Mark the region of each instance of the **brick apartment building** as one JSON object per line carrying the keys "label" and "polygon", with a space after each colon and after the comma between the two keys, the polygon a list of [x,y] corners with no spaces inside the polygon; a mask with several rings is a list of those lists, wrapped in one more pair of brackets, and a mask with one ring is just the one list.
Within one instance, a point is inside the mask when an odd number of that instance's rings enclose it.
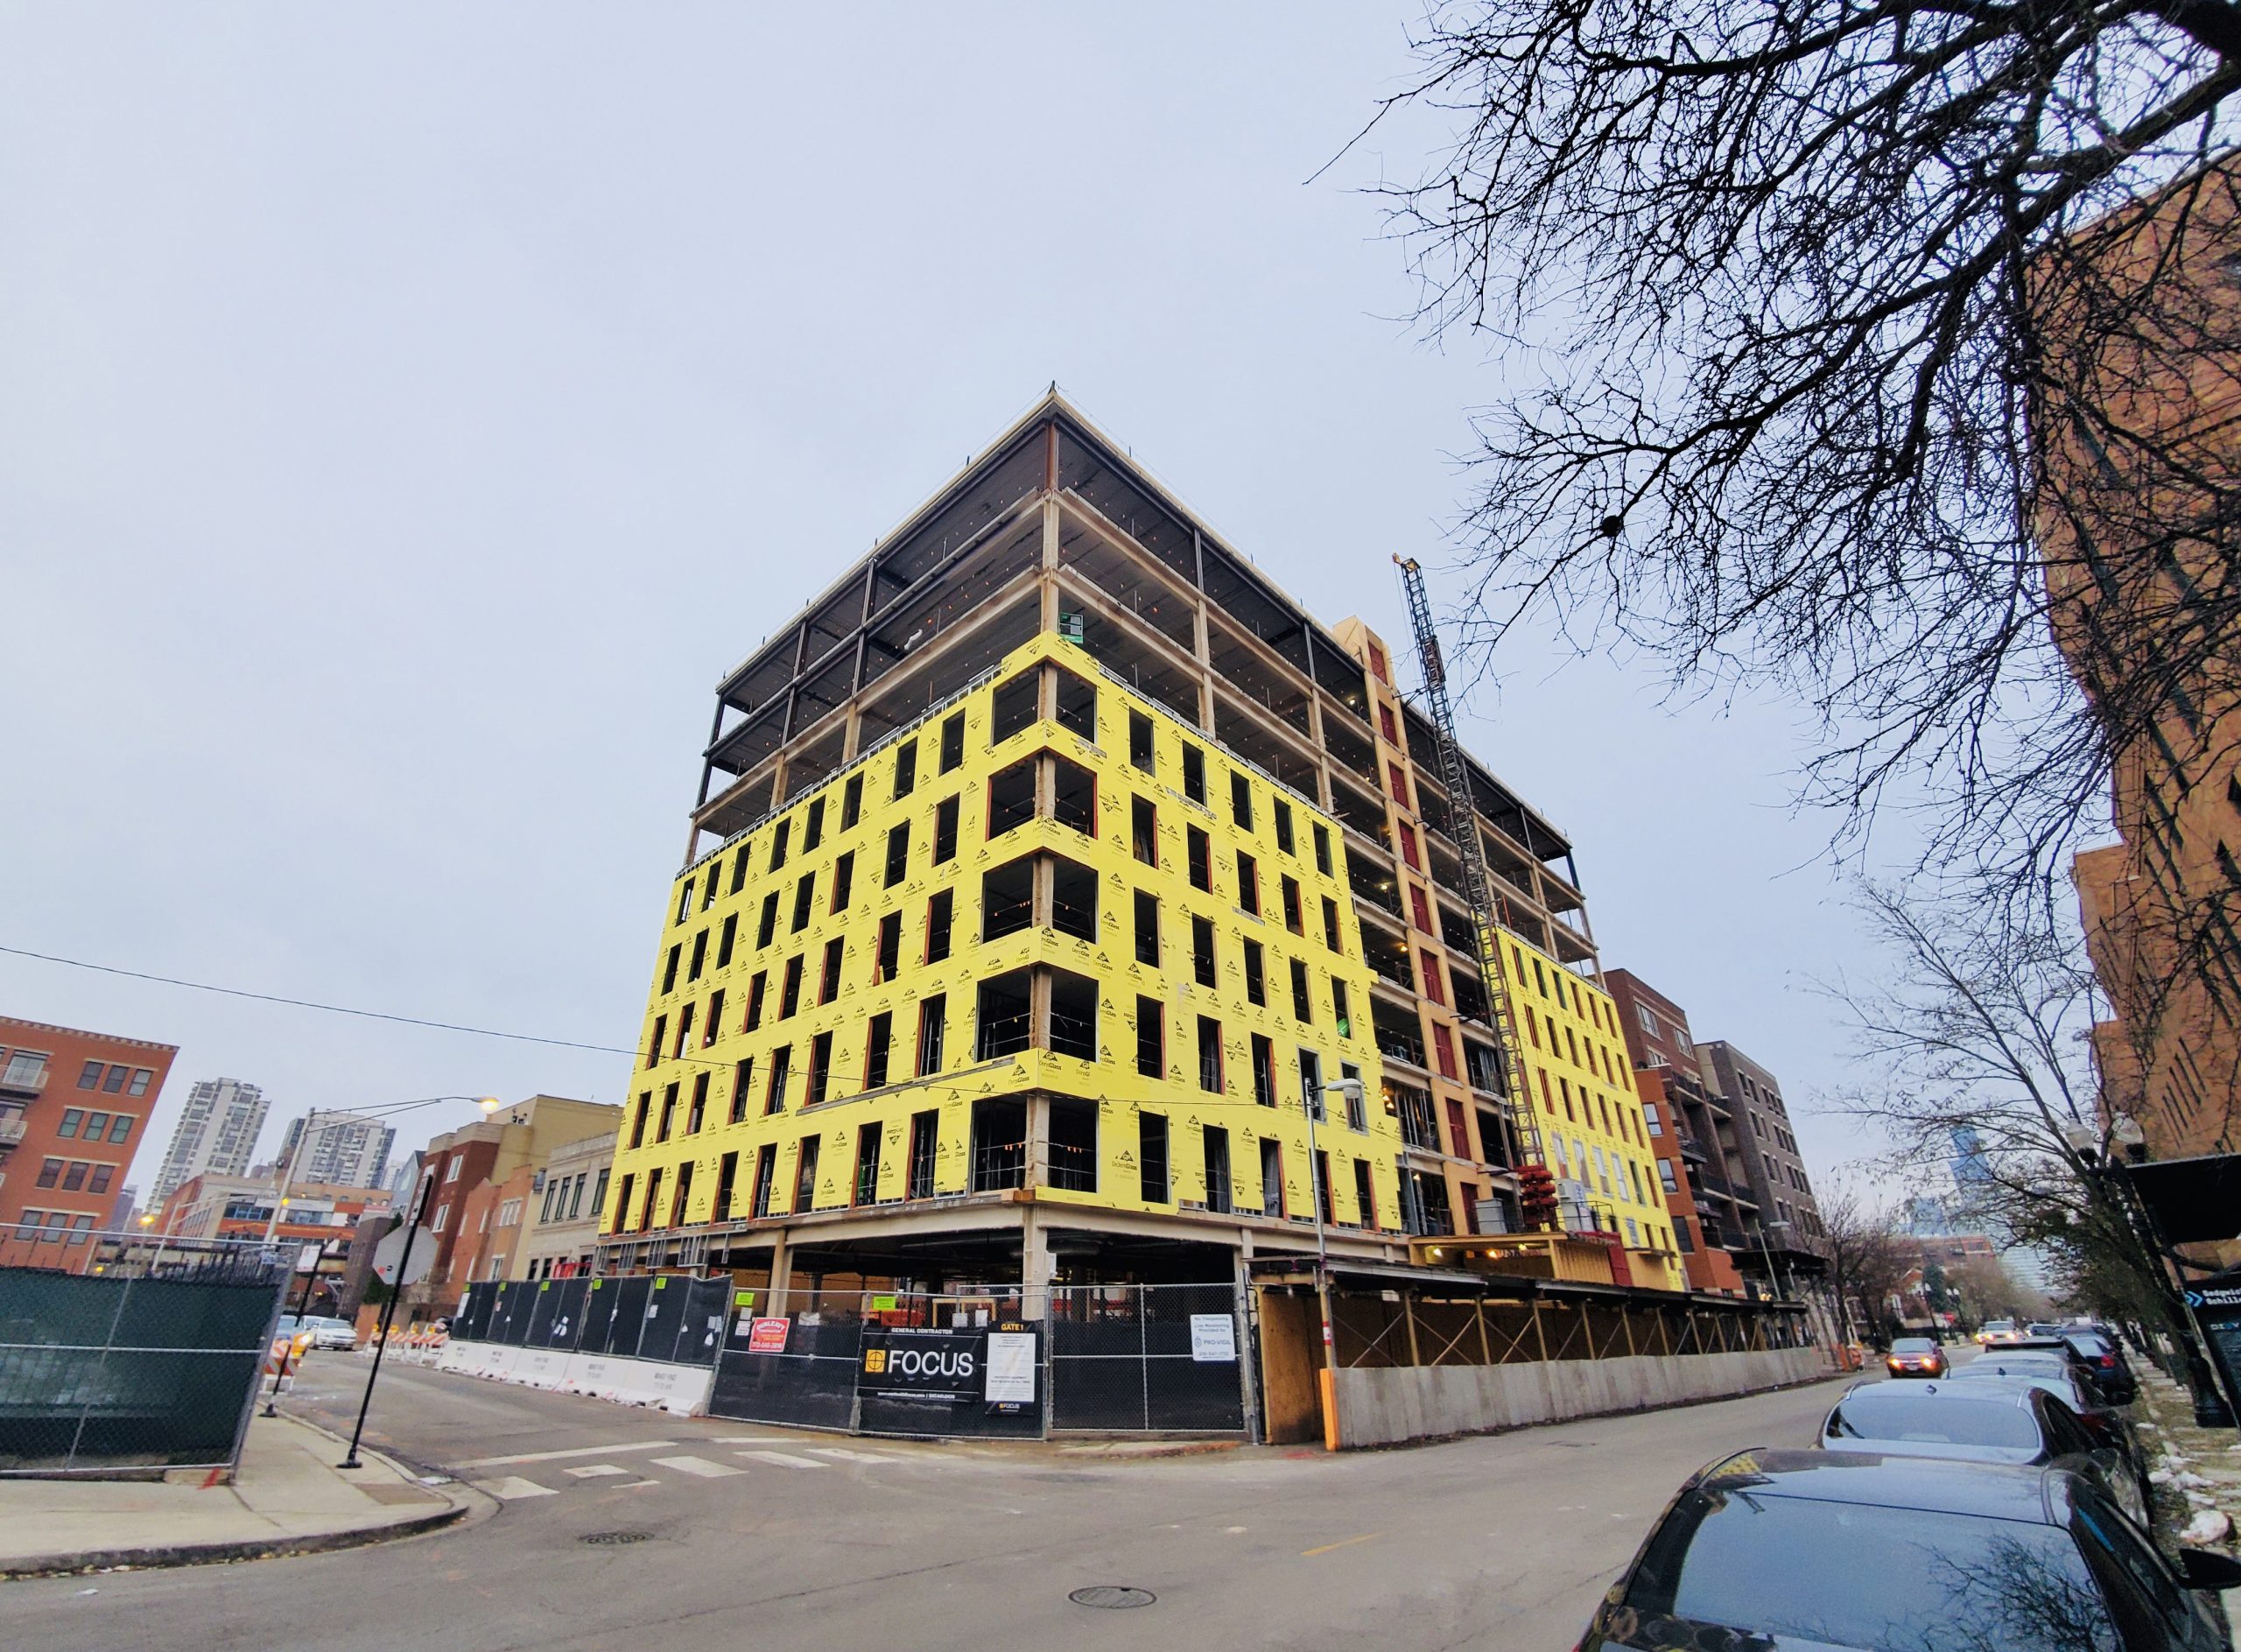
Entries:
{"label": "brick apartment building", "polygon": [[1705,1086],[1726,1098],[1748,1183],[1759,1206],[1758,1234],[1777,1266],[1795,1266],[1818,1271],[1822,1255],[1816,1243],[1825,1235],[1815,1195],[1775,1075],[1725,1040],[1699,1042],[1696,1053]]}
{"label": "brick apartment building", "polygon": [[1659,1153],[1661,1179],[1691,1290],[1732,1295],[1742,1291],[1742,1281],[1730,1252],[1743,1248],[1745,1233],[1757,1219],[1758,1204],[1742,1161],[1742,1148],[1725,1099],[1704,1085],[1684,1009],[1625,969],[1613,969],[1605,977],[1618,1010],[1650,1136]]}
{"label": "brick apartment building", "polygon": [[[2145,684],[2160,714],[2116,734],[2111,811],[2120,841],[2078,854],[2074,868],[2090,954],[2113,1013],[2094,1030],[2104,1107],[2139,1123],[2150,1157],[2174,1159],[2241,1149],[2241,693],[2230,639],[2202,657],[2199,643],[2230,635],[2236,573],[2230,502],[2241,487],[2234,415],[2241,410],[2241,296],[2230,253],[2241,211],[2234,169],[2223,164],[2176,180],[2161,194],[2082,234],[2100,235],[2090,258],[2110,283],[2104,304],[2144,303],[2151,313],[2092,349],[2080,399],[2091,404],[2042,453],[2048,497],[2039,516],[2058,642],[2095,705],[2137,703]],[[2241,1262],[2241,1243],[2218,1248],[2220,1262]],[[2150,268],[2158,273],[2152,300],[2138,278]],[[2064,339],[2062,307],[2055,306],[2049,332]],[[2156,354],[2136,351],[2140,338],[2157,340]]]}
{"label": "brick apartment building", "polygon": [[177,1050],[169,1044],[0,1016],[0,1264],[85,1269],[95,1249],[85,1236],[113,1227],[124,1193],[124,1175],[144,1136]]}
{"label": "brick apartment building", "polygon": [[390,1208],[388,1191],[350,1185],[291,1180],[282,1204],[277,1168],[246,1176],[228,1176],[208,1171],[189,1177],[147,1213],[146,1234],[157,1238],[265,1241],[293,1249],[319,1246],[311,1312],[333,1312],[349,1297],[348,1285],[359,1246],[359,1226],[369,1217],[386,1216]]}
{"label": "brick apartment building", "polygon": [[490,1116],[433,1138],[419,1153],[418,1177],[399,1208],[409,1213],[418,1211],[423,1190],[429,1190],[427,1222],[437,1247],[432,1271],[422,1283],[408,1290],[404,1302],[412,1318],[440,1316],[455,1305],[468,1283],[489,1276],[490,1260],[502,1241],[504,1260],[510,1261],[512,1236],[502,1229],[495,1238],[490,1228],[509,1199],[526,1199],[531,1178],[559,1147],[615,1130],[623,1111],[620,1107],[539,1094],[497,1110]]}

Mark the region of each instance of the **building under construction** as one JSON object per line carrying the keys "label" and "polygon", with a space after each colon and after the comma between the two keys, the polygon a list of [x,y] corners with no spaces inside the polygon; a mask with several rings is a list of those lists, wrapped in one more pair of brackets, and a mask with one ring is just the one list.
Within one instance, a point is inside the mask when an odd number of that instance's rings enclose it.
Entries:
{"label": "building under construction", "polygon": [[1516,1234],[1545,1211],[1604,1251],[1613,1283],[1683,1290],[1669,1219],[1568,839],[1473,757],[1444,762],[1437,715],[1403,696],[1389,645],[1356,619],[1319,623],[1054,392],[719,683],[684,862],[665,895],[642,1045],[601,1220],[602,1270],[714,1267],[779,1289],[808,1275],[933,1291],[978,1283],[1216,1282],[1318,1251],[1361,1266],[1406,1264],[1441,1238]]}

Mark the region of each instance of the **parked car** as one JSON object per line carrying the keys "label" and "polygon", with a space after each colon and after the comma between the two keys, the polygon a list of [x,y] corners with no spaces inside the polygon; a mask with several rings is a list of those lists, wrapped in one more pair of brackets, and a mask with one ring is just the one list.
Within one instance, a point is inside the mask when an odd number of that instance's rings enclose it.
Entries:
{"label": "parked car", "polygon": [[2139,1381],[2117,1339],[2107,1332],[2095,1329],[2064,1331],[2061,1339],[2077,1354],[2096,1383],[2114,1404],[2130,1404],[2139,1398]]}
{"label": "parked car", "polygon": [[1909,1384],[1874,1383],[1855,1385],[1831,1410],[1823,1424],[1819,1443],[1823,1450],[1928,1457],[2016,1466],[2054,1466],[2092,1479],[2136,1523],[2148,1523],[2148,1495],[2146,1482],[2118,1448],[2102,1443],[2060,1398],[2028,1384],[1962,1384],[1932,1381]]}
{"label": "parked car", "polygon": [[2047,1322],[2030,1322],[2026,1327],[2027,1335],[2033,1338],[2051,1337],[2059,1335],[2059,1327],[2054,1324]]}
{"label": "parked car", "polygon": [[1690,1479],[1592,1617],[1578,1652],[1676,1648],[1910,1648],[1926,1652],[2221,1652],[2227,1643],[2198,1592],[2241,1585],[2241,1562],[2195,1549],[2174,1568],[2092,1480],[2061,1469],[1762,1448],[1723,1459]]}
{"label": "parked car", "polygon": [[2008,1319],[1996,1319],[1985,1322],[1975,1334],[1975,1340],[1981,1346],[2019,1339],[2023,1334],[2015,1321]]}
{"label": "parked car", "polygon": [[277,1334],[292,1334],[299,1331],[310,1332],[312,1339],[311,1346],[318,1349],[354,1349],[356,1345],[355,1329],[348,1321],[331,1316],[299,1316],[291,1313],[281,1316]]}
{"label": "parked car", "polygon": [[1926,1337],[1901,1337],[1893,1341],[1886,1360],[1886,1367],[1893,1377],[1917,1377],[1934,1378],[1946,1375],[1949,1366],[1942,1346],[1935,1339]]}
{"label": "parked car", "polygon": [[2123,1409],[2112,1406],[2082,1367],[2035,1354],[2012,1360],[1999,1353],[1988,1351],[1969,1365],[1956,1369],[1946,1381],[1955,1384],[2002,1383],[2040,1387],[2069,1407],[2097,1440],[2120,1451],[2137,1471],[2144,1466],[2136,1431]]}
{"label": "parked car", "polygon": [[2001,1344],[1998,1351],[2000,1359],[2011,1361],[2029,1358],[2072,1366],[2087,1374],[2111,1404],[2130,1404],[2138,1398],[2138,1380],[2113,1340],[2097,1332],[2043,1338],[2027,1338],[2016,1342]]}

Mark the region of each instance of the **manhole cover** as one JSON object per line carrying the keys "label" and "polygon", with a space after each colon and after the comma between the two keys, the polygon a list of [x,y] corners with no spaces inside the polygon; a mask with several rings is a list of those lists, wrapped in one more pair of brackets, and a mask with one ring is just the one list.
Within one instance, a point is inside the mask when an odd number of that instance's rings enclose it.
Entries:
{"label": "manhole cover", "polygon": [[1134,1587],[1109,1585],[1096,1585],[1071,1591],[1068,1598],[1074,1603],[1091,1607],[1111,1609],[1138,1607],[1153,1604],[1156,1598],[1151,1592]]}
{"label": "manhole cover", "polygon": [[590,1533],[582,1536],[580,1541],[586,1544],[596,1546],[615,1546],[633,1544],[650,1540],[652,1534],[643,1530],[621,1529]]}

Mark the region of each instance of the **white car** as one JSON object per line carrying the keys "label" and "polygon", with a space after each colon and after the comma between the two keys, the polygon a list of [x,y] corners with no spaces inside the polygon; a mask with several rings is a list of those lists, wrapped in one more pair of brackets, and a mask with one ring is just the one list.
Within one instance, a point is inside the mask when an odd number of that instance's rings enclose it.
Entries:
{"label": "white car", "polygon": [[282,1315],[278,1327],[278,1334],[292,1335],[300,1330],[311,1332],[313,1348],[350,1350],[355,1348],[357,1339],[354,1326],[348,1320],[328,1316],[308,1316],[301,1318],[292,1313]]}

